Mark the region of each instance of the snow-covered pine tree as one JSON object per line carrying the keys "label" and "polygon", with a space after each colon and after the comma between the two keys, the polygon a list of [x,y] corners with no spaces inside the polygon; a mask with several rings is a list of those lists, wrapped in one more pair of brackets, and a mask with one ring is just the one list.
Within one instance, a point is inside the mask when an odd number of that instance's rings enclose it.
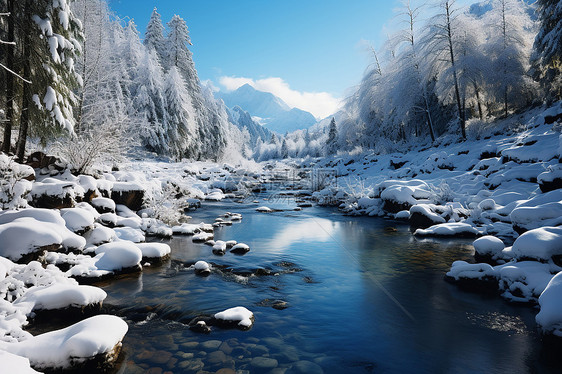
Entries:
{"label": "snow-covered pine tree", "polygon": [[166,53],[165,46],[164,27],[161,20],[161,15],[158,13],[156,8],[154,8],[147,26],[143,43],[149,49],[153,49],[156,51],[159,58],[162,64],[165,64]]}
{"label": "snow-covered pine tree", "polygon": [[122,70],[121,57],[118,53],[119,42],[124,36],[122,27],[111,13],[105,0],[77,0],[72,3],[73,12],[81,21],[84,35],[82,54],[76,63],[76,70],[80,71],[83,83],[81,88],[77,91],[78,101],[75,111],[76,117],[76,123],[75,130],[78,135],[82,132],[103,124],[115,124],[118,118],[126,117],[129,97],[123,89],[127,75]]}
{"label": "snow-covered pine tree", "polygon": [[217,159],[226,144],[226,136],[228,123],[226,110],[212,97],[212,93],[203,91],[196,71],[191,52],[188,48],[191,43],[187,26],[184,20],[175,14],[168,26],[169,32],[167,38],[166,48],[168,52],[167,62],[167,69],[175,66],[184,80],[192,105],[197,126],[197,131],[190,143],[195,144],[200,144],[201,148],[196,156],[198,158],[206,158]]}
{"label": "snow-covered pine tree", "polygon": [[329,128],[328,138],[326,142],[326,154],[327,156],[334,155],[337,151],[337,136],[338,138],[336,122],[334,117],[332,117],[332,119],[330,123]]}
{"label": "snow-covered pine tree", "polygon": [[535,39],[532,60],[535,78],[540,81],[547,94],[547,99],[550,101],[562,99],[562,3],[558,0],[537,0],[538,9],[537,9],[540,25],[540,29]]}
{"label": "snow-covered pine tree", "polygon": [[130,110],[130,116],[134,118],[139,118],[138,128],[142,144],[149,150],[162,154],[171,155],[171,149],[177,149],[177,145],[172,143],[168,137],[169,132],[168,113],[166,109],[166,98],[164,94],[164,74],[160,65],[155,50],[145,50],[141,48],[141,58],[135,72],[131,94],[133,98],[132,107]]}
{"label": "snow-covered pine tree", "polygon": [[164,94],[166,99],[167,127],[166,137],[169,144],[169,154],[177,159],[186,158],[195,158],[199,151],[198,144],[193,143],[197,129],[194,117],[194,111],[191,105],[191,99],[186,89],[183,79],[175,66],[172,66],[167,73],[164,85]]}
{"label": "snow-covered pine tree", "polygon": [[73,108],[75,101],[73,89],[79,85],[80,78],[74,67],[76,56],[80,49],[81,32],[79,23],[73,14],[67,0],[49,0],[39,1],[25,0],[21,11],[18,15],[18,22],[20,26],[18,39],[22,41],[23,70],[22,75],[33,83],[23,85],[21,113],[17,147],[17,155],[19,160],[23,160],[28,132],[31,123],[35,124],[31,129],[34,134],[40,136],[43,141],[64,129],[72,133],[74,127]]}

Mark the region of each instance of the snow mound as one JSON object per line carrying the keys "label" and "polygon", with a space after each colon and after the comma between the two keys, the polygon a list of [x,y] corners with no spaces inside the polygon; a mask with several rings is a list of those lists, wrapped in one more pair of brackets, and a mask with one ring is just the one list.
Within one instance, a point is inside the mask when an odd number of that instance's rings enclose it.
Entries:
{"label": "snow mound", "polygon": [[520,259],[531,259],[541,261],[547,261],[553,258],[553,256],[562,256],[562,227],[543,227],[526,232],[516,239],[511,249],[511,251],[514,257]]}
{"label": "snow mound", "polygon": [[143,258],[150,258],[148,259],[157,258],[162,258],[167,256],[171,253],[171,249],[169,245],[164,243],[149,243],[139,243],[135,245],[141,250]]}
{"label": "snow mound", "polygon": [[1,350],[0,351],[0,360],[2,363],[2,370],[7,373],[30,374],[34,374],[41,373],[31,368],[30,364],[29,359]]}
{"label": "snow mound", "polygon": [[15,300],[13,305],[26,311],[27,314],[32,311],[41,310],[47,310],[60,309],[70,307],[84,307],[91,304],[95,304],[103,302],[108,295],[103,290],[97,287],[72,284],[55,283],[47,286],[36,286],[29,288],[27,292],[21,297]]}
{"label": "snow mound", "polygon": [[107,315],[99,315],[84,320],[64,329],[45,333],[17,343],[3,343],[0,348],[10,353],[27,358],[33,367],[41,369],[67,369],[74,365],[85,362],[98,355],[109,354],[116,349],[119,349],[122,340],[128,330],[127,324],[119,317]]}
{"label": "snow mound", "polygon": [[477,239],[473,243],[476,254],[485,257],[491,257],[492,259],[496,259],[501,258],[503,249],[506,248],[502,240],[491,235],[487,235]]}
{"label": "snow mound", "polygon": [[540,312],[536,316],[536,322],[544,334],[552,334],[559,337],[562,337],[562,271],[552,278],[545,289],[539,297]]}
{"label": "snow mound", "polygon": [[58,249],[62,243],[62,238],[60,234],[53,230],[50,224],[41,222],[29,217],[24,217],[8,223],[0,225],[0,255],[14,261],[18,261],[24,256],[35,252],[41,248],[51,248]]}
{"label": "snow mound", "polygon": [[260,207],[259,207],[254,210],[258,211],[256,212],[269,213],[274,211],[270,208],[266,206],[262,206]]}
{"label": "snow mound", "polygon": [[61,217],[65,220],[67,228],[76,233],[83,233],[93,228],[95,220],[94,215],[86,209],[76,208],[68,208],[64,209],[61,209]]}
{"label": "snow mound", "polygon": [[142,230],[132,228],[128,227],[117,227],[112,230],[116,233],[115,234],[119,239],[129,241],[136,243],[140,243],[145,241],[145,237],[142,231]]}
{"label": "snow mound", "polygon": [[95,251],[96,255],[95,259],[97,259],[95,265],[99,270],[116,271],[140,266],[140,263],[142,259],[142,253],[138,246],[131,242],[125,241],[119,241],[100,245]]}
{"label": "snow mound", "polygon": [[468,223],[460,222],[455,222],[451,223],[446,223],[434,225],[426,229],[417,229],[414,233],[414,235],[419,236],[447,236],[470,237],[474,237],[479,235],[481,233],[475,228]]}
{"label": "snow mound", "polygon": [[244,328],[250,328],[253,323],[253,313],[244,307],[234,307],[221,312],[215,314],[214,317],[215,319],[227,322],[233,322]]}
{"label": "snow mound", "polygon": [[456,279],[454,280],[467,279],[481,279],[484,277],[494,277],[495,273],[494,269],[491,265],[484,263],[470,264],[464,261],[455,261],[452,265],[450,271],[446,273],[447,276]]}

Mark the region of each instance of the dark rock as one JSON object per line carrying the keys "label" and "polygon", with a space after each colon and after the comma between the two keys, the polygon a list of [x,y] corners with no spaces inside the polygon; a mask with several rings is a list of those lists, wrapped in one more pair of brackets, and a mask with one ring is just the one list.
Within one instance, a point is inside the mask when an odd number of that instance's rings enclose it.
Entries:
{"label": "dark rock", "polygon": [[404,210],[408,210],[412,207],[411,206],[410,204],[405,202],[401,203],[397,202],[393,200],[383,200],[383,210],[389,213],[397,213]]}
{"label": "dark rock", "polygon": [[481,278],[461,278],[457,280],[454,278],[449,276],[445,276],[445,281],[452,283],[456,285],[461,289],[465,291],[470,292],[488,294],[496,294],[498,291],[498,282],[496,278],[489,276],[485,276]]}
{"label": "dark rock", "polygon": [[558,189],[562,188],[562,179],[558,178],[556,178],[552,181],[542,181],[544,180],[539,181],[539,186],[542,192],[544,193]]}
{"label": "dark rock", "polygon": [[33,197],[29,204],[33,207],[37,208],[56,209],[71,208],[75,206],[75,201],[69,192],[63,197],[53,196],[42,194],[44,195],[34,196]]}
{"label": "dark rock", "polygon": [[144,190],[132,190],[128,191],[111,191],[111,199],[115,201],[116,204],[121,204],[126,206],[130,209],[134,211],[138,211],[142,208],[145,192]]}
{"label": "dark rock", "polygon": [[552,124],[556,122],[560,122],[561,119],[562,121],[562,113],[558,113],[560,114],[552,115],[548,115],[544,117],[544,123],[547,124]]}

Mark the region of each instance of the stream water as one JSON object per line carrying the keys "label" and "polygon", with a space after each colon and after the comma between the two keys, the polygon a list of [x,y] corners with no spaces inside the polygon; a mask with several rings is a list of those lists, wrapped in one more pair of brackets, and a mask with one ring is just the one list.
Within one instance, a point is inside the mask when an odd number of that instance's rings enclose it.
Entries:
{"label": "stream water", "polygon": [[[224,256],[215,256],[208,245],[193,243],[190,236],[171,239],[172,259],[159,266],[145,267],[142,274],[100,284],[108,294],[105,304],[112,312],[127,318],[130,329],[124,341],[124,358],[119,373],[186,373],[343,373],[541,373],[560,372],[560,363],[546,358],[534,322],[536,311],[532,307],[510,305],[498,297],[467,293],[444,281],[443,276],[454,260],[472,258],[471,240],[416,240],[411,234],[409,226],[376,218],[344,216],[332,209],[316,207],[295,211],[256,213],[256,203],[242,204],[226,201],[206,204],[192,214],[192,222],[211,222],[226,211],[242,213],[243,221],[215,229],[215,240],[235,240],[248,244],[252,251],[241,257],[227,252]],[[213,329],[210,334],[195,333],[186,326],[193,317],[212,314],[236,306],[244,306],[255,313],[255,322],[250,331]],[[199,259],[217,265],[209,277],[198,277],[188,266]],[[269,269],[271,275],[254,275],[257,269]],[[283,205],[289,209],[296,205],[290,201]],[[286,309],[274,309],[274,304]]]}

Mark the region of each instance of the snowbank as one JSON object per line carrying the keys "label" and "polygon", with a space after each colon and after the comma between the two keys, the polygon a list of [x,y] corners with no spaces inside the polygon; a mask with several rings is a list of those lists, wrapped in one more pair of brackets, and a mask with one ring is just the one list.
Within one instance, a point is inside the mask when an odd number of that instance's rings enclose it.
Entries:
{"label": "snowbank", "polygon": [[539,297],[540,312],[536,315],[536,322],[544,334],[552,334],[559,337],[562,337],[562,273],[559,273],[551,279],[546,288]]}
{"label": "snowbank", "polygon": [[110,356],[112,360],[116,359],[120,350],[122,339],[128,330],[128,326],[121,318],[108,315],[99,315],[84,320],[64,329],[45,333],[17,343],[0,343],[0,348],[10,353],[27,358],[35,369],[68,369],[77,365],[82,364],[99,355],[105,355]]}

